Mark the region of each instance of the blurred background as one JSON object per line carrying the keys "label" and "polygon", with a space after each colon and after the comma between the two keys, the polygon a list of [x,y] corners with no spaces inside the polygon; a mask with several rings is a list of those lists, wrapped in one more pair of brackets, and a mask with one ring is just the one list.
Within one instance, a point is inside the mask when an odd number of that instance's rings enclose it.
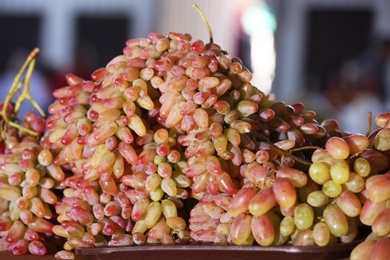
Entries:
{"label": "blurred background", "polygon": [[373,116],[390,109],[390,0],[191,0],[63,0],[59,1],[45,0],[0,0],[0,100],[3,100],[18,70],[30,51],[36,47],[40,49],[31,85],[33,97],[45,107],[52,102],[52,90],[66,85],[64,78],[67,73],[71,72],[87,79],[94,70],[104,66],[114,57],[121,53],[127,39],[146,36],[151,32],[166,34],[171,31],[190,33],[194,39],[201,39],[207,42],[209,38],[205,25],[192,5],[197,4],[203,11],[213,31],[214,41],[234,56],[239,56],[254,74],[253,84],[266,93],[274,92],[279,100],[288,103],[303,102],[306,108],[316,111],[320,119],[333,117],[339,120],[343,129],[352,132],[365,133],[367,128],[367,113],[372,112]]}

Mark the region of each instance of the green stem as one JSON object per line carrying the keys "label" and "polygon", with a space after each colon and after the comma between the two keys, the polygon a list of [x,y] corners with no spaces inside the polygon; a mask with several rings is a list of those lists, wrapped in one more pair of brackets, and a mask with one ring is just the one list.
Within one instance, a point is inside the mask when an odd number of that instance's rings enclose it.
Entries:
{"label": "green stem", "polygon": [[208,22],[207,21],[203,13],[199,7],[195,4],[193,4],[193,7],[197,10],[206,26],[209,33],[210,41],[211,45],[213,42],[213,34]]}
{"label": "green stem", "polygon": [[[35,58],[39,51],[36,47],[29,55],[19,71],[15,77],[13,82],[7,95],[3,103],[3,107],[0,113],[3,118],[3,122],[1,122],[1,129],[2,135],[4,135],[7,125],[14,127],[22,131],[37,137],[38,133],[11,121],[8,117],[7,113],[7,109],[12,100],[14,96],[21,88],[24,84],[24,88],[21,94],[17,99],[13,113],[17,113],[22,103],[26,98],[32,102],[34,107],[38,109],[40,113],[44,115],[44,112],[32,98],[30,95],[29,90],[30,82],[35,63]],[[26,79],[20,80],[26,70],[27,67]],[[0,137],[4,138],[4,136]]]}
{"label": "green stem", "polygon": [[32,104],[34,108],[36,108],[41,115],[41,116],[45,116],[45,113],[35,100],[31,97],[30,92],[30,83],[32,76],[33,71],[35,66],[36,61],[34,58],[29,65],[28,69],[26,73],[26,78],[23,80],[24,84],[24,88],[21,94],[18,98],[15,105],[15,109],[17,112],[22,103],[25,99],[29,100]]}

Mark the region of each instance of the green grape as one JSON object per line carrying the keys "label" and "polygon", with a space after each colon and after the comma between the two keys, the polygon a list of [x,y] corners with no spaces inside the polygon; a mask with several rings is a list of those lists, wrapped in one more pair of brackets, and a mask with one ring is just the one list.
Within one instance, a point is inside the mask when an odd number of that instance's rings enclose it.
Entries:
{"label": "green grape", "polygon": [[324,222],[328,225],[330,231],[333,235],[337,237],[341,237],[346,235],[348,231],[348,223],[347,218],[340,208],[339,210],[337,206],[331,204],[326,207],[323,213]]}
{"label": "green grape", "polygon": [[321,190],[317,190],[319,191],[314,191],[311,193],[309,195],[307,199],[307,203],[312,206],[315,207],[321,207],[327,205],[329,202],[329,197]]}
{"label": "green grape", "polygon": [[307,202],[307,201],[309,194],[320,189],[321,187],[321,186],[311,179],[309,178],[307,183],[306,185],[302,187],[297,189],[299,198],[301,202]]}
{"label": "green grape", "polygon": [[309,170],[309,174],[312,180],[321,185],[322,185],[328,181],[329,179],[330,181],[330,170],[328,164],[324,162],[322,162],[318,161],[320,162],[315,162],[310,165]]}
{"label": "green grape", "polygon": [[323,185],[322,190],[326,196],[331,197],[329,198],[334,198],[340,195],[342,191],[342,186],[334,181],[333,180],[329,180]]}
{"label": "green grape", "polygon": [[330,175],[333,181],[339,184],[343,184],[347,182],[349,178],[350,169],[348,164],[347,161],[343,160],[338,160],[338,161],[330,166]]}
{"label": "green grape", "polygon": [[294,233],[296,227],[294,221],[294,217],[292,216],[285,216],[281,221],[279,226],[280,232],[283,236],[289,236]]}
{"label": "green grape", "polygon": [[347,189],[352,192],[357,193],[358,193],[364,190],[365,186],[365,181],[362,176],[354,172],[350,172],[349,178],[347,182],[343,184],[344,189]]}
{"label": "green grape", "polygon": [[371,167],[369,162],[366,158],[360,157],[359,157],[354,161],[353,166],[354,171],[362,177],[366,177],[370,174],[371,170]]}
{"label": "green grape", "polygon": [[312,207],[308,204],[304,203],[300,203],[295,207],[294,214],[294,222],[297,227],[298,228],[302,230],[310,228],[312,226],[314,219],[314,213]]}
{"label": "green grape", "polygon": [[386,128],[384,128],[380,130],[375,137],[374,141],[374,145],[377,150],[382,151],[388,151],[390,148],[390,129]]}
{"label": "green grape", "polygon": [[292,237],[291,243],[295,246],[314,246],[315,244],[313,236],[313,230],[309,229],[302,230],[298,229],[296,229],[296,231]]}

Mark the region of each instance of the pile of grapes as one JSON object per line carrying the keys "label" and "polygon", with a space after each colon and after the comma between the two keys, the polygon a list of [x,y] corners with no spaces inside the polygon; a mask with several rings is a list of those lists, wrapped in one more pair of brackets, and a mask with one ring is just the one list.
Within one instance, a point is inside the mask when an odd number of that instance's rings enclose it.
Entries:
{"label": "pile of grapes", "polygon": [[[274,94],[265,94],[251,83],[252,75],[239,58],[230,56],[216,44],[191,39],[189,34],[171,32],[165,36],[151,32],[148,37],[128,40],[121,54],[111,60],[106,67],[98,69],[87,80],[72,74],[65,75],[68,85],[52,92],[55,100],[48,109],[49,117],[32,111],[18,122],[17,107],[8,96],[1,106],[0,171],[0,250],[19,255],[30,253],[34,255],[54,253],[57,259],[73,259],[76,248],[110,246],[198,244],[271,246],[284,245],[307,246],[325,246],[337,243],[348,243],[359,239],[363,241],[351,253],[351,259],[382,259],[390,254],[390,151],[390,113],[384,113],[374,118],[379,129],[365,134],[344,132],[336,120],[328,119],[318,122],[314,111],[306,110],[302,103],[290,104],[277,100]],[[11,96],[29,82],[18,78],[10,92]],[[35,55],[30,55],[23,69],[30,69]],[[26,101],[32,99],[23,91]],[[369,234],[362,233],[368,226]]]}

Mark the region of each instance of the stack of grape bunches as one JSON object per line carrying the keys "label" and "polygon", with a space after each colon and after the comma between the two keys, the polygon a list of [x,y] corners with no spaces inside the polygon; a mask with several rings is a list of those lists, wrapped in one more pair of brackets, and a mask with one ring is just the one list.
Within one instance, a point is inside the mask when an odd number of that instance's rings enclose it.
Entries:
{"label": "stack of grape bunches", "polygon": [[[57,259],[73,259],[75,250],[84,247],[195,244],[266,246],[288,245],[321,247],[364,239],[351,253],[351,259],[369,259],[370,255],[381,259],[390,253],[390,199],[389,151],[390,147],[390,113],[379,114],[375,119],[378,128],[367,134],[344,132],[336,120],[328,119],[319,122],[314,111],[306,110],[302,103],[290,104],[276,100],[275,95],[262,93],[261,88],[251,84],[252,75],[239,58],[230,56],[216,44],[191,39],[189,34],[171,32],[165,36],[151,32],[148,37],[127,40],[122,53],[115,57],[103,68],[97,69],[88,80],[72,74],[66,75],[68,86],[58,88],[53,93],[55,100],[48,109],[45,127],[35,136],[2,122],[2,149],[0,156],[0,212],[1,250],[7,250],[16,255],[30,254],[43,255],[54,251]],[[31,129],[42,117],[30,112],[23,121],[24,127]],[[365,226],[371,230],[368,236],[361,231]],[[15,113],[4,108],[1,115]]]}

